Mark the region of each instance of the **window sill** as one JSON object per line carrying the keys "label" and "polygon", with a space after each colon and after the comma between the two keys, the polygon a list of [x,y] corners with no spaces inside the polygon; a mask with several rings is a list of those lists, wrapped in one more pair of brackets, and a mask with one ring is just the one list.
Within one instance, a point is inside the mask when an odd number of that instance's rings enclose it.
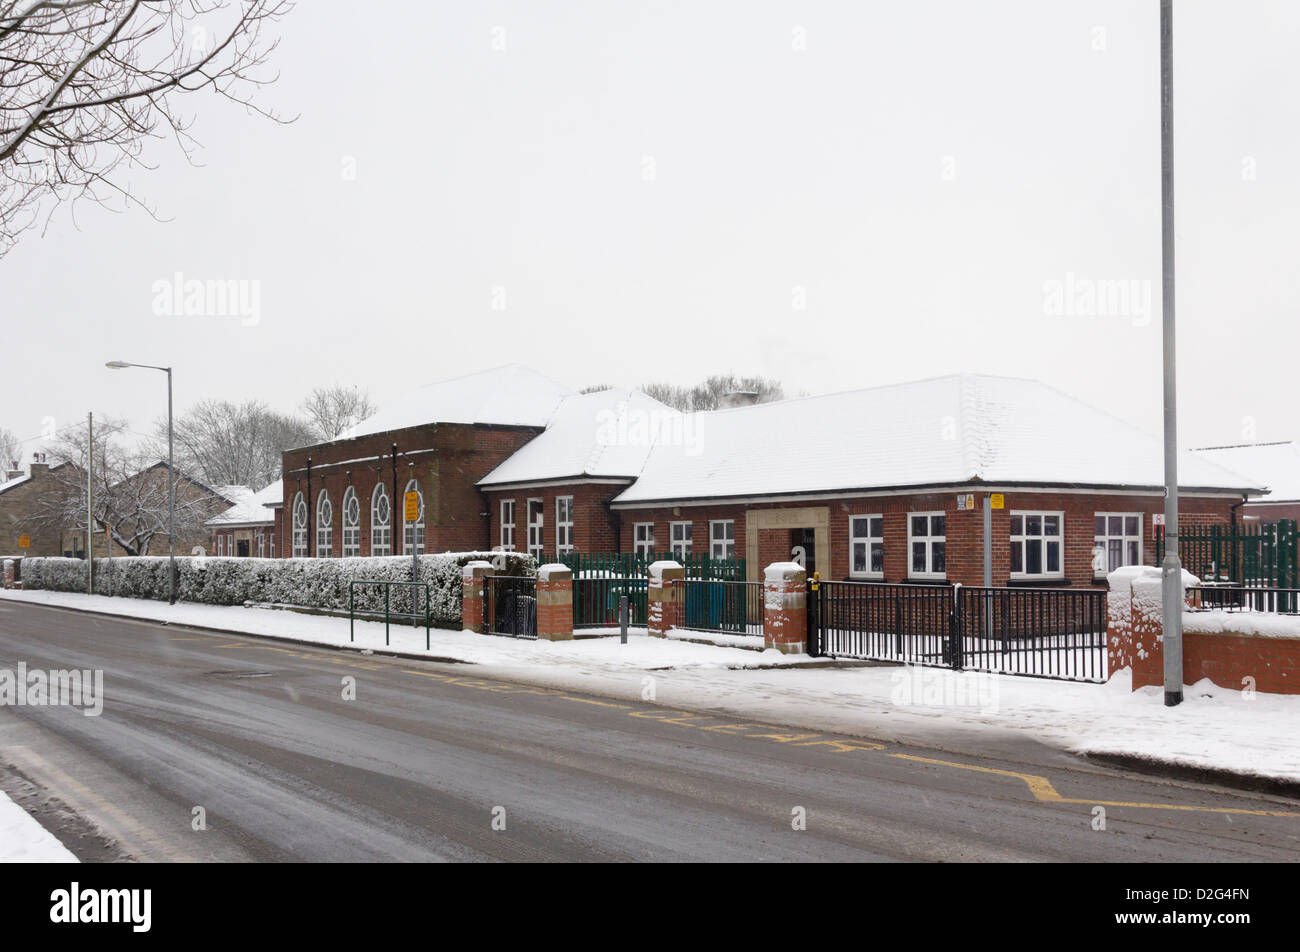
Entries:
{"label": "window sill", "polygon": [[1008,580],[1007,587],[1042,588],[1072,587],[1072,583],[1070,579],[1062,577],[1030,578],[1019,578],[1013,577]]}

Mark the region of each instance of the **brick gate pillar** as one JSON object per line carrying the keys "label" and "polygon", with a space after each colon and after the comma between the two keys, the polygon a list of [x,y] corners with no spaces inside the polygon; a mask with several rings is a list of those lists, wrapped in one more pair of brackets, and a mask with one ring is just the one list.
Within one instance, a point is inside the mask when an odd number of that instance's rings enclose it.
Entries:
{"label": "brick gate pillar", "polygon": [[495,575],[495,570],[491,563],[484,561],[472,561],[462,567],[462,622],[464,628],[476,633],[484,633],[484,614],[483,610],[486,584],[485,578]]}
{"label": "brick gate pillar", "polygon": [[573,639],[573,582],[571,569],[563,564],[548,564],[539,567],[537,578],[537,637],[542,640],[557,641]]}
{"label": "brick gate pillar", "polygon": [[780,562],[769,565],[764,572],[764,628],[765,648],[774,648],[783,653],[796,654],[806,653],[807,638],[806,573],[803,567],[794,562]]}
{"label": "brick gate pillar", "polygon": [[679,563],[670,560],[653,562],[648,569],[648,606],[647,627],[649,636],[666,637],[667,632],[680,621],[680,603],[683,596],[682,586],[674,583],[684,578],[684,569]]}

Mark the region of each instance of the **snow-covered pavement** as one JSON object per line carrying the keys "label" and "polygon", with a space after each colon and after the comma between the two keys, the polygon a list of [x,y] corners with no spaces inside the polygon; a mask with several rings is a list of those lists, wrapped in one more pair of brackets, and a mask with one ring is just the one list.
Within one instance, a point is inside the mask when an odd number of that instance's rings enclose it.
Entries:
{"label": "snow-covered pavement", "polygon": [[0,791],[0,862],[77,862],[76,857],[22,808]]}
{"label": "snow-covered pavement", "polygon": [[[624,647],[616,636],[557,643],[536,642],[434,629],[429,657],[473,663],[478,674],[695,710],[709,710],[781,724],[954,749],[988,750],[1006,736],[1031,737],[1072,752],[1128,754],[1168,763],[1300,781],[1300,746],[1293,741],[1300,719],[1300,698],[1257,694],[1253,698],[1203,682],[1188,688],[1183,706],[1165,709],[1160,688],[1131,692],[1127,670],[1103,685],[925,668],[828,666],[779,654],[632,634]],[[40,591],[2,591],[0,597],[333,646],[348,646],[348,620],[267,609],[180,604]],[[425,655],[425,630],[393,626],[390,648],[404,654]],[[384,650],[384,625],[357,621],[355,647]]]}

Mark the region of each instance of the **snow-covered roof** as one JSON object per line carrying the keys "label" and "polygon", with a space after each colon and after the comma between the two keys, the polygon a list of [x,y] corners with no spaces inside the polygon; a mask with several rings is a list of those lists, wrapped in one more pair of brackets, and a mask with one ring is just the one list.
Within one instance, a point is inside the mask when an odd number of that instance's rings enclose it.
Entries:
{"label": "snow-covered roof", "polygon": [[1260,502],[1300,501],[1300,448],[1292,441],[1283,441],[1200,448],[1194,451],[1197,455],[1238,472],[1246,474],[1260,485],[1268,488],[1269,492]]}
{"label": "snow-covered roof", "polygon": [[0,483],[0,493],[3,493],[30,480],[30,474],[23,474],[7,480]]}
{"label": "snow-covered roof", "polygon": [[641,392],[628,389],[611,389],[592,393],[571,395],[563,400],[546,424],[546,430],[504,461],[478,483],[482,487],[489,487],[575,477],[634,477],[641,472],[653,442],[659,439],[670,439],[683,429],[684,415]]}
{"label": "snow-covered roof", "polygon": [[433,423],[491,423],[509,425],[544,426],[564,398],[574,392],[562,384],[522,364],[513,363],[480,372],[429,384],[414,391],[342,434],[340,438],[352,438]]}
{"label": "snow-covered roof", "polygon": [[[956,485],[977,481],[1001,485],[1084,486],[1158,489],[1163,484],[1163,445],[1161,439],[1036,380],[965,374],[908,383],[688,415],[692,439],[655,443],[639,478],[613,501],[623,503]],[[1182,452],[1178,463],[1181,487],[1257,493],[1260,481],[1235,473],[1196,453]]]}
{"label": "snow-covered roof", "polygon": [[241,525],[269,524],[274,522],[274,510],[268,507],[270,503],[280,501],[282,490],[282,481],[277,479],[255,494],[248,486],[231,486],[221,487],[221,493],[224,497],[229,490],[235,498],[234,503],[229,509],[206,521],[206,525],[215,527]]}

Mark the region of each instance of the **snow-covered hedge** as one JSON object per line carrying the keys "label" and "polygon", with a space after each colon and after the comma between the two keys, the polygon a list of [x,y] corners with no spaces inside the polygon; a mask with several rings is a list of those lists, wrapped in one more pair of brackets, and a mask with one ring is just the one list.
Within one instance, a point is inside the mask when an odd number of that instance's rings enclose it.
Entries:
{"label": "snow-covered hedge", "polygon": [[[225,557],[177,557],[177,598],[182,601],[221,605],[241,605],[246,602],[286,604],[323,609],[348,610],[350,581],[411,581],[410,556],[330,559],[268,559]],[[461,568],[472,560],[506,560],[500,574],[535,575],[536,563],[529,555],[517,553],[469,552],[420,556],[420,581],[429,583],[432,620],[443,625],[461,625]],[[95,594],[163,600],[168,598],[167,556],[95,558]],[[86,591],[86,560],[37,556],[23,560],[23,588],[82,592]],[[356,586],[355,596],[358,611],[382,611],[385,603],[383,586]],[[392,611],[411,611],[410,587],[390,588]]]}

